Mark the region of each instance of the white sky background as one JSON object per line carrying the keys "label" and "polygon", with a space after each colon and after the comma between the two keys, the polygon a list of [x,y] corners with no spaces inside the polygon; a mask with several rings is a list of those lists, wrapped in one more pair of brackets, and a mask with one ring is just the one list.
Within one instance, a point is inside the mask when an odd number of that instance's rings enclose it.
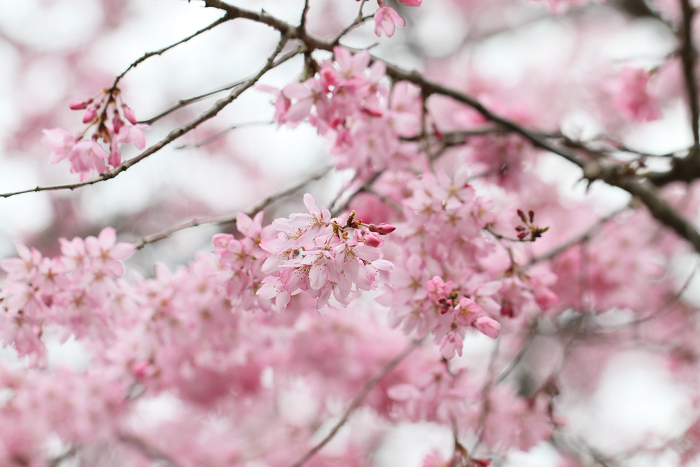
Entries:
{"label": "white sky background", "polygon": [[[117,213],[126,214],[137,211],[169,187],[176,187],[211,205],[216,215],[247,208],[269,194],[291,185],[327,162],[327,143],[316,136],[313,129],[303,126],[293,130],[264,126],[237,130],[233,151],[239,161],[259,172],[260,178],[242,172],[236,163],[221,164],[218,159],[195,150],[177,151],[170,146],[111,181],[82,189],[81,205],[89,218],[98,223]],[[80,113],[67,110],[69,102],[89,96],[71,92],[63,61],[50,56],[81,45],[92,33],[98,11],[92,0],[1,0],[0,5],[0,33],[16,41],[49,52],[44,59],[35,61],[29,71],[21,69],[17,51],[0,36],[0,193],[42,185],[77,181],[65,162],[51,167],[48,161],[4,151],[7,139],[17,128],[16,116],[30,109],[53,104],[67,93],[72,97],[54,125],[70,131],[81,130]],[[689,403],[685,395],[672,385],[668,371],[647,355],[629,352],[612,361],[598,390],[590,399],[566,401],[567,415],[573,430],[602,452],[614,452],[646,438],[679,433],[685,426]],[[254,74],[276,42],[276,36],[260,26],[238,20],[222,26],[145,63],[129,73],[123,83],[125,98],[140,118],[149,118],[179,99],[198,94]],[[221,15],[219,11],[202,9],[196,1],[164,0],[135,0],[128,3],[135,17],[122,29],[100,38],[86,58],[109,79],[98,86],[110,86],[112,78],[145,52],[164,47],[205,26]],[[525,61],[539,60],[544,68],[567,43],[551,39],[567,34],[556,21],[538,21],[518,34],[504,34],[483,41],[474,47],[473,58],[487,77],[519,76]],[[14,254],[13,240],[46,228],[52,214],[48,196],[76,196],[68,192],[59,194],[35,193],[0,200],[0,258]],[[468,30],[462,19],[446,2],[428,1],[408,19],[419,25],[413,41],[432,55],[440,56],[456,47]],[[409,426],[397,430],[376,458],[376,466],[415,466],[423,454],[436,447],[446,454],[451,449],[450,432]],[[665,109],[665,120],[646,125],[630,139],[630,144],[661,153],[688,146],[692,139],[681,107]],[[660,41],[653,25],[642,23],[610,30],[610,48],[604,51],[612,60],[662,55],[668,45]],[[393,41],[374,37],[370,23],[348,38],[347,45],[363,47],[379,42],[373,52],[409,69],[422,66],[404,44],[404,32],[399,30]],[[218,117],[228,124],[270,120],[273,112],[269,95],[251,90]],[[151,263],[166,253],[174,264],[192,257],[193,245],[207,247],[213,229],[201,229],[180,234],[165,246],[142,253]],[[296,23],[303,2],[299,0],[246,1],[235,4],[257,10],[262,6],[272,14]],[[571,190],[580,175],[560,160],[541,166],[544,178],[558,181],[576,197],[584,196],[582,184]],[[544,445],[529,454],[513,455],[511,466],[555,466],[558,458]],[[296,78],[302,67],[298,59],[265,76],[260,82],[281,87]],[[611,209],[628,201],[620,191],[595,185],[590,195],[604,200]],[[585,135],[595,132],[597,124],[586,115],[572,114],[566,124]],[[479,340],[469,344],[465,358],[482,358],[490,352],[489,342]],[[173,128],[173,123],[154,125],[146,140],[152,145]],[[357,3],[350,0],[333,0],[349,22],[356,14]],[[638,465],[676,465],[673,458],[639,461]],[[335,177],[326,189],[325,198],[330,200],[342,177]],[[538,16],[543,10],[533,9],[522,14]],[[195,108],[205,109],[213,100]],[[496,21],[486,15],[482,21]],[[50,152],[36,145],[36,151]]]}

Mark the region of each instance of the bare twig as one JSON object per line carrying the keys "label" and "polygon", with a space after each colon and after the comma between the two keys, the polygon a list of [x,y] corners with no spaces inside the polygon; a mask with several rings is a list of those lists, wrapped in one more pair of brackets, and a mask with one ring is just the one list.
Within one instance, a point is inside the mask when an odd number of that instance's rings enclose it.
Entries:
{"label": "bare twig", "polygon": [[[194,219],[184,224],[149,235],[132,242],[136,249],[141,249],[146,245],[164,239],[177,232],[202,225],[209,224],[214,224],[221,225],[231,223],[235,223],[239,212],[236,213],[201,219]],[[328,173],[333,168],[329,166],[315,172],[311,175],[292,187],[281,192],[269,196],[252,208],[245,213],[252,217],[278,200],[294,193],[310,182],[320,179]]]}
{"label": "bare twig", "polygon": [[339,45],[340,40],[347,34],[354,29],[368,20],[373,18],[374,14],[370,15],[363,16],[363,9],[365,4],[367,0],[361,0],[357,17],[353,22],[344,29],[340,33],[333,42],[334,45]]}
{"label": "bare twig", "polygon": [[310,5],[310,0],[305,0],[303,10],[301,16],[299,28],[303,30],[305,30],[307,19],[307,17]]}
{"label": "bare twig", "polygon": [[273,67],[275,58],[280,52],[288,40],[287,36],[282,36],[272,55],[268,59],[266,65],[254,76],[235,89],[225,98],[219,100],[209,109],[187,124],[172,131],[162,140],[144,151],[139,155],[108,171],[88,181],[71,184],[37,187],[30,189],[0,194],[0,197],[7,198],[26,193],[43,191],[74,190],[81,187],[91,185],[114,178],[134,165],[158,151],[173,141],[194,129],[204,122],[214,117],[224,108],[236,99],[246,90],[252,86],[268,71]]}
{"label": "bare twig", "polygon": [[537,335],[538,322],[534,321],[530,326],[527,339],[526,341],[518,353],[506,366],[499,374],[496,379],[496,384],[499,384],[504,381],[522,360],[534,341]]}
{"label": "bare twig", "polygon": [[352,414],[361,404],[373,388],[417,347],[422,343],[424,339],[412,341],[402,352],[389,362],[373,377],[367,382],[353,400],[350,405],[341,418],[332,429],[329,434],[325,437],[298,460],[290,467],[300,467],[303,465],[329,442],[333,439],[333,438],[344,425]]}
{"label": "bare twig", "polygon": [[199,35],[214,28],[219,25],[234,18],[230,14],[226,13],[226,14],[209,25],[201,29],[187,37],[175,43],[155,51],[146,53],[127,67],[127,69],[117,76],[112,86],[109,91],[110,93],[115,91],[121,79],[125,76],[127,72],[134,68],[141,63],[149,58],[157,55],[161,55],[167,51],[181,44],[186,42]]}
{"label": "bare twig", "polygon": [[181,145],[174,148],[178,150],[199,148],[216,141],[220,139],[230,132],[238,129],[253,126],[270,125],[276,122],[264,121],[259,122],[248,122],[234,125],[211,136],[203,140],[198,143],[190,145]]}

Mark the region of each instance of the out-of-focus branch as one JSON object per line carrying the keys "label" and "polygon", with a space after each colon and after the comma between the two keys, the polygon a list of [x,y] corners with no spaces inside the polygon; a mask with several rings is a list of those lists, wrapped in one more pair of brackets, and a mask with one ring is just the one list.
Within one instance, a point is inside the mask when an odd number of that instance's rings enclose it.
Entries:
{"label": "out-of-focus branch", "polygon": [[332,429],[329,434],[313,447],[290,467],[300,467],[303,465],[329,442],[333,439],[333,438],[349,419],[352,414],[361,404],[373,388],[417,347],[422,343],[424,339],[419,340],[415,340],[410,344],[397,356],[386,364],[378,373],[367,382],[353,400],[350,405],[341,418]]}
{"label": "out-of-focus branch", "polygon": [[698,153],[700,150],[700,108],[698,100],[698,89],[694,74],[696,58],[696,52],[693,45],[692,28],[692,23],[695,11],[689,0],[680,0],[681,7],[683,18],[683,22],[680,33],[681,44],[680,55],[683,66],[683,71],[689,107],[691,116],[691,120],[694,143],[694,150],[692,154],[696,157],[700,157]]}
{"label": "out-of-focus branch", "polygon": [[172,131],[162,140],[144,151],[139,155],[108,171],[90,180],[78,183],[40,187],[14,192],[0,194],[0,197],[7,198],[21,194],[33,192],[46,191],[71,190],[90,185],[114,178],[131,167],[197,127],[204,122],[212,118],[237,98],[246,90],[252,86],[268,71],[274,66],[274,59],[281,51],[289,38],[283,35],[273,53],[258,73],[235,89],[225,98],[219,100],[209,109],[187,124]]}
{"label": "out-of-focus branch", "polygon": [[258,122],[249,122],[243,123],[236,125],[231,126],[197,143],[190,145],[184,145],[174,148],[179,150],[199,148],[209,144],[218,140],[225,136],[227,134],[235,130],[242,128],[254,126],[269,125],[273,124],[276,122],[264,121]]}
{"label": "out-of-focus branch", "polygon": [[[136,249],[141,249],[146,245],[166,238],[173,234],[182,230],[207,224],[214,224],[221,225],[231,223],[235,223],[238,213],[231,214],[201,219],[194,219],[184,224],[153,234],[143,237],[133,242]],[[245,213],[252,217],[275,202],[283,198],[291,195],[309,183],[321,178],[331,171],[332,167],[328,166],[315,172],[311,175],[292,187],[283,191],[269,196],[252,208]]]}
{"label": "out-of-focus branch", "polygon": [[540,256],[534,257],[527,262],[523,267],[527,268],[539,262],[552,259],[571,247],[588,240],[594,235],[609,221],[630,207],[626,206],[613,212],[602,218],[588,229],[582,234],[573,238],[551,251]]}
{"label": "out-of-focus branch", "polygon": [[141,439],[132,435],[122,433],[117,438],[124,444],[132,448],[146,456],[149,460],[159,463],[163,463],[168,466],[173,467],[180,467],[182,466],[170,456],[154,446],[147,443]]}

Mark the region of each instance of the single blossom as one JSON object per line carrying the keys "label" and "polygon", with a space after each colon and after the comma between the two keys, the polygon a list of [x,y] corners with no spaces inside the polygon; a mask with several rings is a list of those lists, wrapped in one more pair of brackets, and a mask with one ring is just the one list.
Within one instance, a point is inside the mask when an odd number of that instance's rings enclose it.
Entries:
{"label": "single blossom", "polygon": [[392,7],[382,6],[376,12],[374,16],[375,24],[375,34],[380,38],[383,31],[388,37],[392,37],[394,34],[396,26],[402,27],[405,26],[405,21]]}

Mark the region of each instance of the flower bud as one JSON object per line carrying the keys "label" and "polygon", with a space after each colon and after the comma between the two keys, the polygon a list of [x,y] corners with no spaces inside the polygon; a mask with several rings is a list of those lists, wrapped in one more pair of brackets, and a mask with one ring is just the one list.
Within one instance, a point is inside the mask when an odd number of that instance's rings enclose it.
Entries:
{"label": "flower bud", "polygon": [[126,105],[124,103],[122,107],[123,109],[125,118],[131,123],[131,124],[136,125],[138,121],[137,120],[134,111]]}
{"label": "flower bud", "polygon": [[91,123],[95,118],[96,116],[96,112],[94,108],[89,108],[84,115],[82,121],[85,124]]}
{"label": "flower bud", "polygon": [[80,100],[74,102],[70,104],[69,108],[72,110],[82,110],[87,108],[88,103],[84,101]]}
{"label": "flower bud", "polygon": [[381,235],[386,235],[394,231],[396,228],[395,226],[388,224],[380,224],[377,229],[377,233]]}
{"label": "flower bud", "polygon": [[385,242],[379,236],[372,233],[370,233],[365,235],[364,234],[364,238],[365,242],[368,246],[375,247],[375,248],[380,246]]}

